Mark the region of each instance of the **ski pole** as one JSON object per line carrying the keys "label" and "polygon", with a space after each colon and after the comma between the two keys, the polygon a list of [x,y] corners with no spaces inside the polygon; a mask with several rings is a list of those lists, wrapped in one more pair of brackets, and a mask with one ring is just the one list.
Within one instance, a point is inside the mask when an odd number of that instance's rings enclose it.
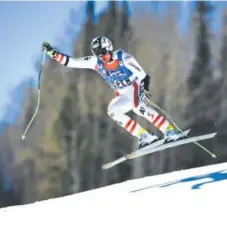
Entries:
{"label": "ski pole", "polygon": [[32,117],[25,130],[21,138],[23,139],[21,140],[24,140],[26,136],[26,134],[30,126],[35,118],[39,108],[40,102],[40,95],[41,95],[40,91],[41,93],[40,89],[41,83],[40,85],[41,78],[41,74],[44,63],[45,62],[46,52],[44,52],[43,55],[42,62],[41,62],[39,74],[38,79],[38,88],[37,93],[38,91],[37,103],[35,111]]}
{"label": "ski pole", "polygon": [[[183,134],[183,132],[173,120],[165,111],[156,104],[150,100],[149,99],[149,103],[163,113],[172,123],[175,127],[177,129]],[[212,158],[217,158],[216,154],[214,153],[213,153],[205,147],[196,141],[193,141],[194,145],[195,144],[206,152],[210,155],[211,155]],[[186,135],[187,137],[189,136],[187,135]]]}

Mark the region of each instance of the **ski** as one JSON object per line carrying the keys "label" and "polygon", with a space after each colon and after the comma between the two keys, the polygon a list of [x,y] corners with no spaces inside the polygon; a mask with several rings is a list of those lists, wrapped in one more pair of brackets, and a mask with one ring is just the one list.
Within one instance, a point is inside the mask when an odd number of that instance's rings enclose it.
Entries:
{"label": "ski", "polygon": [[134,156],[128,156],[127,159],[132,159],[136,157],[139,157],[143,155],[149,154],[170,148],[186,144],[199,141],[213,138],[217,133],[218,132],[216,132],[208,134],[188,138],[173,142],[167,143],[166,143],[155,148],[149,149],[141,153],[139,153]]}
{"label": "ski", "polygon": [[[122,157],[112,162],[107,163],[102,166],[103,169],[107,169],[112,167],[124,161],[129,159],[136,158],[139,153],[143,153],[147,151],[147,150],[154,149],[156,147],[163,145],[165,141],[165,138],[162,139],[157,141],[151,144],[137,150],[130,153],[128,153]],[[190,129],[189,129],[185,131],[184,130],[185,137],[190,131]]]}
{"label": "ski", "polygon": [[122,157],[112,162],[110,162],[102,166],[103,169],[107,169],[111,168],[116,165],[126,160],[133,159],[139,157],[156,152],[170,148],[186,144],[207,139],[210,139],[214,137],[217,133],[218,132],[214,132],[209,134],[191,137],[173,142],[161,144],[155,147],[153,147],[149,145],[146,149],[142,150],[143,149],[130,153],[129,153]]}

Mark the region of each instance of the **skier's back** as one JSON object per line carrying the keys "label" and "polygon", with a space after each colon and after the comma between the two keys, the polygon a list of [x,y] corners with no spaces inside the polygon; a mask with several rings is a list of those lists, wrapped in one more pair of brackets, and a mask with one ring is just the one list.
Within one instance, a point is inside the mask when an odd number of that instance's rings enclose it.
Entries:
{"label": "skier's back", "polygon": [[92,41],[91,46],[91,50],[94,56],[88,56],[80,58],[73,58],[59,52],[52,48],[50,44],[45,41],[42,46],[44,51],[53,59],[65,66],[75,68],[81,68],[92,69],[98,72],[115,92],[116,96],[109,104],[107,112],[110,117],[119,125],[126,130],[132,135],[138,138],[139,144],[139,148],[150,144],[158,140],[156,135],[148,133],[148,131],[143,128],[135,121],[130,118],[126,113],[132,110],[137,114],[145,118],[163,133],[167,141],[175,141],[183,137],[183,134],[175,129],[164,117],[155,110],[147,106],[150,98],[149,87],[150,77],[145,72],[133,56],[121,49],[113,52],[113,46],[111,41],[107,38],[103,36],[99,36]]}

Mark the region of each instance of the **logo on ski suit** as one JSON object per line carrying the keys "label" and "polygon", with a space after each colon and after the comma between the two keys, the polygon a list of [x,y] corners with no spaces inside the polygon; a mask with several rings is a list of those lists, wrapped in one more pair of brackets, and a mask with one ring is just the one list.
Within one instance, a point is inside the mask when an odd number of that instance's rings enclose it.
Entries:
{"label": "logo on ski suit", "polygon": [[124,88],[131,85],[134,82],[129,79],[133,74],[132,71],[125,67],[123,61],[122,62],[122,57],[123,51],[121,50],[120,49],[117,53],[117,58],[119,62],[119,63],[118,67],[114,70],[110,70],[105,68],[103,63],[99,58],[97,64],[98,68],[97,70],[99,73],[111,87],[111,88],[115,90]]}
{"label": "logo on ski suit", "polygon": [[129,153],[125,155],[126,160],[127,159],[131,159],[134,158],[135,154],[136,153]]}

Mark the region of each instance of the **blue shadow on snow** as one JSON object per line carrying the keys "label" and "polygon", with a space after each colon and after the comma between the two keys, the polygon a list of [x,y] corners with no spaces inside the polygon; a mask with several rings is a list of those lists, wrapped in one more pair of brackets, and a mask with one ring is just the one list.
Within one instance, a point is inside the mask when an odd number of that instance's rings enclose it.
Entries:
{"label": "blue shadow on snow", "polygon": [[129,192],[135,192],[142,191],[147,189],[156,187],[160,188],[164,188],[179,184],[191,182],[197,181],[209,178],[212,180],[207,181],[197,184],[192,185],[191,189],[194,190],[199,189],[206,184],[215,183],[213,182],[218,182],[222,181],[227,180],[227,169],[219,171],[215,172],[213,172],[208,174],[186,178],[175,181],[173,181],[162,184],[151,186],[146,187],[131,191]]}

